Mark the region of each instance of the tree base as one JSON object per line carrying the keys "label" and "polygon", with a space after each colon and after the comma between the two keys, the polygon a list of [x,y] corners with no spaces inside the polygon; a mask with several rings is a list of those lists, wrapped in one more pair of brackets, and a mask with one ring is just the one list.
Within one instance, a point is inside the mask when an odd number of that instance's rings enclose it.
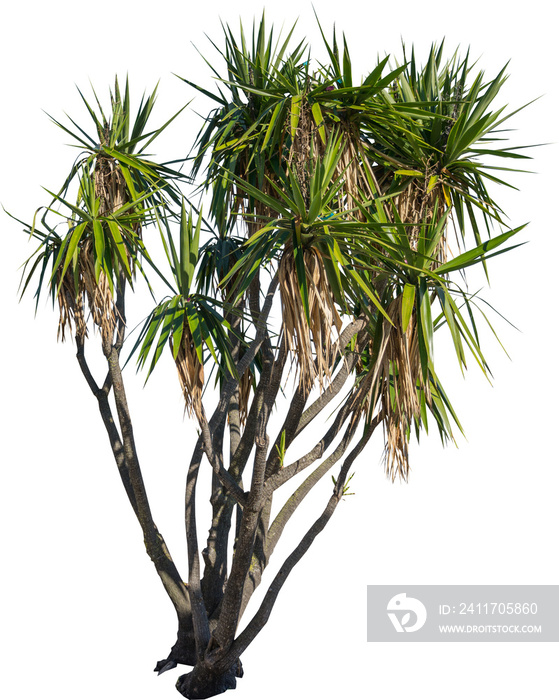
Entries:
{"label": "tree base", "polygon": [[201,665],[195,667],[190,673],[180,676],[177,681],[176,686],[179,693],[190,700],[195,700],[214,697],[236,687],[236,681],[237,669],[233,668],[223,674],[215,674],[207,666]]}
{"label": "tree base", "polygon": [[197,658],[194,637],[190,634],[184,634],[179,631],[177,639],[170,652],[167,658],[158,661],[154,670],[159,675],[169,670],[174,668],[179,664],[184,664],[190,666],[195,666],[197,662]]}

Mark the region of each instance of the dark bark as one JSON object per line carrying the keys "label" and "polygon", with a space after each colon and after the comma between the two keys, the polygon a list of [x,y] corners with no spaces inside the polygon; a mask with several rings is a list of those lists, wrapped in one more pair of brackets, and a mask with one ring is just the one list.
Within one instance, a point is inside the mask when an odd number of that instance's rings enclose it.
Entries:
{"label": "dark bark", "polygon": [[[215,611],[221,602],[228,571],[228,543],[232,512],[236,502],[222,485],[214,472],[212,479],[212,491],[210,501],[212,508],[212,520],[205,548],[202,553],[204,560],[204,575],[201,582],[201,589],[205,606],[209,617]],[[223,463],[223,445],[225,426],[225,420],[212,434],[219,460]],[[227,414],[229,421],[233,420],[233,425],[240,428],[237,423],[238,411],[232,410],[231,406],[239,392],[234,392]],[[233,475],[230,468],[228,472],[237,486],[239,493],[243,493],[234,474]]]}
{"label": "dark bark", "polygon": [[[282,381],[287,355],[285,337],[274,352],[265,324],[277,285],[273,281],[261,312],[256,292],[250,295],[250,308],[258,333],[237,364],[241,376],[259,351],[262,357],[262,370],[243,432],[240,425],[238,409],[238,378],[230,377],[224,381],[218,405],[209,422],[202,411],[200,418],[201,433],[189,467],[185,495],[185,519],[188,548],[189,577],[187,585],[182,581],[153,520],[137,454],[119,358],[124,331],[124,311],[123,294],[118,297],[120,318],[115,344],[103,343],[109,371],[102,388],[96,385],[85,359],[83,341],[78,342],[78,360],[85,378],[96,398],[124,487],[143,531],[146,549],[178,614],[177,639],[168,656],[157,663],[155,670],[160,674],[181,664],[193,665],[193,671],[178,678],[177,688],[185,698],[209,698],[236,687],[236,678],[242,675],[240,656],[266,623],[279,592],[288,575],[329,520],[341,496],[348,469],[379,421],[375,422],[343,464],[333,495],[326,509],[284,564],[269,589],[259,610],[242,633],[236,638],[239,621],[264,571],[287,522],[317,481],[343,457],[356,432],[359,391],[354,390],[338,411],[332,425],[309,453],[286,467],[278,451],[284,433],[286,450],[301,430],[309,425],[340,392],[357,361],[359,342],[353,352],[347,352],[329,388],[307,410],[308,390],[298,388],[291,402],[282,427],[271,448],[267,427]],[[213,469],[212,498],[213,517],[206,548],[202,553],[206,567],[201,578],[195,505],[197,478],[204,453]],[[270,517],[273,493],[281,485],[317,461],[332,444],[349,418],[350,423],[334,452],[298,487],[270,526]],[[235,507],[238,515],[235,545],[231,569],[228,573],[227,545]],[[255,445],[250,491],[242,492],[242,476]],[[362,330],[362,323],[356,320],[342,332],[341,347],[346,347],[350,338]],[[229,470],[224,465],[223,438],[227,417],[230,427]],[[112,390],[118,416],[118,428],[113,417],[109,397]]]}
{"label": "dark bark", "polygon": [[[228,573],[228,544],[235,501],[230,497],[214,475],[212,481],[211,503],[212,507],[212,521],[205,548],[202,553],[204,560],[204,575],[201,582],[201,588],[204,601],[209,618],[216,611],[222,600]],[[231,465],[233,457],[238,447],[241,435],[241,419],[239,407],[239,388],[237,388],[230,399],[227,414],[230,441],[229,454],[229,464]],[[226,319],[230,325],[229,338],[231,345],[231,355],[234,362],[238,363],[241,350],[242,316],[244,301],[240,301],[235,312],[227,312]],[[229,472],[238,485],[240,481],[239,474],[233,472],[230,467]],[[223,436],[225,424],[219,434],[223,452]],[[231,379],[232,375],[228,373],[227,378]]]}
{"label": "dark bark", "polygon": [[210,648],[216,645],[224,649],[228,648],[232,642],[236,631],[239,618],[244,581],[251,565],[257,527],[263,503],[262,492],[258,482],[263,480],[265,464],[265,459],[268,443],[266,438],[257,437],[255,463],[253,473],[253,486],[249,494],[247,503],[243,510],[242,522],[231,569],[231,574],[227,583],[216,629],[213,633]]}
{"label": "dark bark", "polygon": [[211,665],[203,663],[197,665],[190,673],[180,676],[176,684],[177,690],[185,697],[193,700],[213,697],[230,689],[236,689],[236,677],[242,677],[242,669],[237,659],[230,668],[225,671],[215,671]]}
{"label": "dark bark", "polygon": [[[201,425],[204,450],[220,482],[220,489],[215,488],[215,481],[212,497],[213,512],[212,525],[204,555],[206,566],[203,582],[203,593],[207,598],[209,614],[215,614],[216,610],[221,604],[227,572],[227,563],[224,559],[231,523],[232,513],[236,503],[239,514],[246,505],[246,497],[241,488],[243,471],[253,446],[253,441],[249,438],[255,434],[251,429],[256,425],[257,402],[253,400],[251,410],[242,439],[237,433],[233,438],[231,463],[229,470],[225,470],[214,450],[213,445],[216,435],[222,435],[226,415],[231,413],[231,404],[238,392],[239,380],[231,376],[224,384],[218,405],[209,423],[203,417]],[[242,377],[258,353],[267,334],[266,320],[271,308],[277,282],[277,277],[271,283],[260,319],[257,325],[257,335],[237,364],[237,376]],[[238,460],[239,454],[246,459]],[[233,425],[239,425],[236,420]],[[242,449],[243,441],[246,447]]]}
{"label": "dark bark", "polygon": [[[107,433],[122,482],[132,507],[142,529],[147,553],[153,562],[164,587],[172,602],[178,617],[178,629],[177,640],[167,659],[158,663],[156,669],[161,673],[164,666],[170,668],[177,663],[192,663],[195,659],[194,634],[189,595],[164,541],[153,520],[134,441],[132,422],[128,408],[119,357],[125,330],[124,281],[121,275],[120,286],[117,296],[118,325],[114,343],[104,340],[103,349],[108,365],[108,373],[103,385],[100,389],[92,375],[85,357],[83,338],[76,337],[78,363],[91,390],[97,399],[100,413]],[[119,422],[120,432],[115,423],[109,400],[109,392],[113,391]]]}
{"label": "dark bark", "polygon": [[195,636],[197,660],[201,660],[209,641],[210,633],[207,611],[202,594],[200,578],[200,559],[198,549],[196,514],[196,491],[197,481],[200,465],[203,456],[202,441],[198,441],[188,472],[185,499],[185,518],[188,553],[189,583],[188,589],[192,612],[192,618]]}
{"label": "dark bark", "polygon": [[[354,410],[353,397],[350,397],[342,407],[338,413],[333,423],[316,445],[304,456],[272,475],[266,482],[266,488],[273,492],[292,478],[306,469],[323,456],[341,430],[344,424],[352,414]],[[345,448],[331,464],[333,466],[342,455],[345,450]]]}
{"label": "dark bark", "polygon": [[287,349],[285,338],[281,343],[277,360],[272,352],[263,352],[263,365],[261,378],[254,401],[258,406],[255,435],[255,454],[250,491],[243,512],[230,575],[224,595],[219,618],[209,648],[216,645],[223,649],[227,649],[233,640],[243,607],[243,593],[245,581],[253,565],[255,549],[263,554],[265,550],[266,523],[262,523],[263,512],[269,497],[264,495],[264,488],[269,440],[267,433],[267,427],[270,415],[278,393],[287,355]]}
{"label": "dark bark", "polygon": [[[264,570],[268,564],[277,543],[288,521],[310,491],[343,455],[355,433],[355,426],[346,435],[334,453],[317,468],[312,473],[297,489],[288,500],[270,527],[271,497],[265,503],[261,515],[250,569],[245,580],[240,615],[242,615],[254,591],[260,584]],[[306,402],[310,391],[299,384],[292,400],[282,427],[269,453],[266,470],[266,479],[284,469],[279,452],[282,433],[284,434],[285,450],[289,448],[299,431]],[[307,426],[342,389],[358,358],[359,340],[354,350],[345,354],[341,367],[328,388],[310,408],[314,410],[304,412]],[[340,347],[345,348],[353,335],[362,331],[363,321],[359,320],[349,324],[340,335]],[[323,443],[322,450],[313,454],[321,456],[328,445]],[[335,436],[336,431],[330,433],[330,442]],[[348,415],[342,411],[341,416]]]}
{"label": "dark bark", "polygon": [[114,420],[108,397],[111,388],[110,373],[107,376],[107,378],[102,388],[98,387],[91,373],[85,357],[84,339],[76,334],[77,355],[76,356],[81,370],[91,390],[98,402],[99,411],[108,436],[120,477],[134,512],[138,517],[138,509],[135,497],[130,480],[124,457],[124,451],[120,435],[116,426]]}
{"label": "dark bark", "polygon": [[228,572],[228,562],[227,551],[233,511],[236,503],[220,488],[212,497],[213,517],[206,547],[202,553],[205,563],[204,576],[201,582],[203,597],[209,617],[216,611],[222,600]]}
{"label": "dark bark", "polygon": [[174,668],[179,664],[194,666],[198,661],[193,627],[191,619],[188,617],[182,625],[179,619],[177,639],[166,658],[157,662],[154,670],[159,675]]}
{"label": "dark bark", "polygon": [[327,474],[343,455],[355,435],[357,428],[356,423],[351,423],[342,440],[335,451],[318,467],[308,477],[296,490],[284,505],[267,531],[265,542],[265,550],[261,557],[254,557],[250,573],[245,582],[243,593],[242,610],[246,608],[255,589],[260,584],[263,573],[289,520],[311,490],[323,476]]}
{"label": "dark bark", "polygon": [[214,473],[228,493],[241,505],[243,505],[246,497],[230,473],[223,467],[223,456],[219,448],[219,440],[215,440],[217,432],[222,430],[225,417],[225,412],[224,410],[221,420],[213,431],[203,412],[199,418],[199,422],[202,434],[204,451],[212,467]]}
{"label": "dark bark", "polygon": [[280,591],[292,570],[308,550],[317,536],[324,528],[332,516],[339,502],[343,496],[343,491],[349,470],[354,462],[366,445],[380,421],[375,420],[371,423],[360,441],[346,458],[337,478],[333,492],[324,511],[307,532],[299,544],[293,551],[286,560],[270,586],[258,611],[232,645],[226,654],[222,655],[215,668],[225,668],[234,659],[239,658],[246,649],[263,628],[267,622]]}
{"label": "dark bark", "polygon": [[289,448],[296,436],[296,430],[298,426],[310,392],[310,387],[300,384],[296,390],[283,424],[273,445],[268,458],[268,462],[266,472],[266,478],[283,466],[280,453],[280,448],[283,436],[285,452]]}
{"label": "dark bark", "polygon": [[190,615],[190,601],[186,588],[172,559],[162,536],[159,532],[153,519],[137,455],[134,438],[132,424],[128,407],[117,349],[113,346],[108,353],[107,357],[121,432],[125,463],[137,506],[137,515],[143,532],[146,549],[177,612],[180,617],[186,617]]}

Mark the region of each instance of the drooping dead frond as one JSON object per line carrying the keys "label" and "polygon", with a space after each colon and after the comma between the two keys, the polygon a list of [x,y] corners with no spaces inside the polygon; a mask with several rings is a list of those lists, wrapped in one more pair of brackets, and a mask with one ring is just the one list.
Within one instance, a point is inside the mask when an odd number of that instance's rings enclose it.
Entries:
{"label": "drooping dead frond", "polygon": [[66,273],[60,285],[60,272],[53,282],[59,289],[57,298],[59,309],[59,321],[57,335],[58,340],[65,341],[65,332],[66,328],[72,329],[72,322],[74,323],[76,335],[81,339],[87,338],[87,329],[84,311],[84,288],[83,283],[78,277],[78,289],[76,292],[74,281],[68,273]]}
{"label": "drooping dead frond", "polygon": [[254,376],[249,368],[241,378],[239,385],[238,392],[239,414],[239,418],[241,425],[244,425],[248,416],[250,397],[254,381]]}
{"label": "drooping dead frond", "polygon": [[319,252],[313,248],[306,248],[303,255],[308,296],[309,322],[307,320],[303,303],[292,249],[287,248],[282,257],[279,268],[279,282],[283,313],[283,328],[289,349],[293,354],[299,373],[300,385],[310,387],[317,378],[321,388],[330,381],[334,354],[339,351],[337,339],[333,337],[334,327],[339,334],[342,324]]}
{"label": "drooping dead frond", "polygon": [[387,312],[394,325],[385,320],[382,325],[382,336],[376,352],[377,357],[373,358],[373,339],[364,350],[366,359],[359,363],[357,370],[360,375],[360,411],[369,418],[379,401],[383,410],[385,438],[384,460],[387,475],[394,480],[397,475],[406,480],[409,472],[409,458],[408,446],[410,431],[414,421],[420,419],[420,392],[424,392],[426,404],[432,403],[428,384],[423,379],[420,361],[416,315],[412,313],[405,333],[402,327],[402,296],[398,296],[388,307]]}
{"label": "drooping dead frond", "polygon": [[100,329],[103,341],[111,343],[118,316],[118,312],[113,301],[113,294],[109,280],[101,269],[96,280],[93,256],[93,242],[89,240],[79,249],[74,269],[69,268],[60,284],[60,270],[53,283],[59,288],[58,295],[59,316],[58,339],[65,340],[65,330],[67,326],[71,329],[73,320],[76,334],[82,339],[87,337],[86,314],[86,302],[94,324]]}
{"label": "drooping dead frond", "polygon": [[92,250],[93,243],[90,239],[85,245],[80,261],[81,265],[81,273],[85,290],[87,295],[88,305],[93,321],[100,330],[104,342],[112,342],[118,314],[113,297],[113,291],[106,275],[103,270],[99,271],[98,279],[96,279]]}
{"label": "drooping dead frond", "polygon": [[386,416],[385,423],[386,440],[385,453],[385,464],[387,473],[393,480],[397,474],[406,480],[409,472],[408,445],[410,431],[414,420],[420,420],[420,411],[419,392],[424,391],[427,404],[431,401],[428,383],[423,380],[420,359],[416,316],[413,312],[406,330],[402,331],[402,296],[398,296],[389,307],[388,312],[394,323],[389,330],[387,349],[383,357],[381,401]]}
{"label": "drooping dead frond", "polygon": [[[191,417],[193,411],[197,417],[201,418],[202,414],[202,405],[201,401],[204,384],[204,368],[200,360],[193,341],[192,335],[187,323],[185,323],[180,343],[175,362],[185,402],[185,409]],[[174,356],[173,338],[171,337],[169,342]]]}

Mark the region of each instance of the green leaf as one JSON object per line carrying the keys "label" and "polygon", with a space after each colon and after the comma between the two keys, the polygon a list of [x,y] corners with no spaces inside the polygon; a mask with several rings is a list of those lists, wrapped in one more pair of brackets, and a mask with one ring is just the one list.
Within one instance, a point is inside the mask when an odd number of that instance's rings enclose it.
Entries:
{"label": "green leaf", "polygon": [[96,282],[99,282],[99,275],[104,263],[105,253],[105,238],[102,225],[99,220],[95,219],[93,222],[93,228],[95,248],[95,274]]}
{"label": "green leaf", "polygon": [[204,340],[201,329],[201,317],[196,313],[195,309],[193,310],[188,309],[186,314],[187,320],[192,336],[194,346],[200,362],[203,363],[203,340]]}
{"label": "green leaf", "polygon": [[[148,317],[131,352],[133,354],[141,342],[141,346],[138,358],[138,365],[141,369],[145,364],[150,353],[159,328],[165,319],[166,313],[170,300],[161,303],[156,307]],[[148,372],[148,378],[153,368]]]}
{"label": "green leaf", "polygon": [[394,174],[399,175],[411,176],[416,177],[423,177],[424,173],[418,170],[403,169],[399,169],[394,171]]}
{"label": "green leaf", "polygon": [[176,311],[173,319],[172,342],[172,349],[173,359],[176,360],[179,352],[184,328],[185,314],[185,309],[182,307],[178,307]]}
{"label": "green leaf", "polygon": [[343,77],[344,87],[351,87],[353,83],[352,82],[352,73],[351,62],[347,45],[346,40],[344,35],[343,41],[344,45],[343,60]]}
{"label": "green leaf", "polygon": [[264,140],[262,144],[262,150],[265,150],[269,142],[274,130],[276,126],[276,122],[280,113],[284,106],[286,100],[281,100],[275,107],[270,120],[265,136]]}
{"label": "green leaf", "polygon": [[87,223],[84,222],[76,226],[70,237],[63,266],[60,277],[60,284],[61,284],[69,265],[73,258],[77,250],[77,247],[82,236],[86,229]]}
{"label": "green leaf", "polygon": [[162,324],[161,332],[159,337],[149,370],[148,377],[155,367],[173,331],[173,323],[175,319],[177,306],[179,302],[179,297],[174,297],[168,304],[161,320]]}
{"label": "green leaf", "polygon": [[119,259],[127,274],[129,281],[132,276],[129,264],[126,247],[119,226],[115,221],[108,219],[107,224],[113,240],[115,244],[116,251]]}
{"label": "green leaf", "polygon": [[420,301],[419,306],[420,308],[421,324],[429,355],[429,359],[432,361],[433,357],[433,327],[430,296],[424,278],[420,282],[420,287],[419,291]]}
{"label": "green leaf", "polygon": [[[485,257],[487,253],[502,245],[506,241],[524,228],[526,224],[499,235],[472,249],[437,267],[433,272],[438,275],[462,269],[479,262]],[[504,250],[492,255],[504,253]],[[510,247],[505,250],[510,250]]]}
{"label": "green leaf", "polygon": [[320,106],[318,102],[314,102],[312,106],[312,113],[321,139],[323,144],[326,144],[326,132],[324,124],[324,120]]}
{"label": "green leaf", "polygon": [[392,326],[394,325],[392,320],[383,307],[379,299],[375,290],[363,280],[362,276],[357,271],[350,266],[346,271],[368,298]]}
{"label": "green leaf", "polygon": [[187,217],[184,201],[183,201],[181,210],[180,229],[180,249],[179,247],[180,263],[179,279],[180,283],[179,290],[185,299],[189,294],[190,286],[194,271],[194,267],[191,263],[191,257],[190,242],[192,223],[191,216]]}
{"label": "green leaf", "polygon": [[438,181],[439,177],[438,175],[432,175],[429,180],[427,189],[427,193],[430,193],[436,185]]}
{"label": "green leaf", "polygon": [[418,346],[423,380],[427,381],[430,366],[432,366],[433,351],[433,325],[431,315],[431,306],[426,282],[425,278],[421,278],[419,286],[417,289],[417,320]]}
{"label": "green leaf", "polygon": [[402,308],[401,312],[402,320],[402,331],[406,333],[411,317],[413,311],[416,291],[414,286],[407,283],[404,287],[402,298]]}

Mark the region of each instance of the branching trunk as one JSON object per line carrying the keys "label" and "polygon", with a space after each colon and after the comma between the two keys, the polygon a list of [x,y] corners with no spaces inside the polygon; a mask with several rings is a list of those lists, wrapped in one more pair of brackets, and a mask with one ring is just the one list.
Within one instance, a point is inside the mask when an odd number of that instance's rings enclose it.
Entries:
{"label": "branching trunk", "polygon": [[[216,612],[222,601],[228,573],[228,545],[233,513],[236,503],[222,486],[214,474],[212,481],[212,521],[206,546],[202,553],[204,558],[204,574],[201,584],[202,592],[209,619]],[[231,464],[240,442],[242,431],[239,401],[240,392],[238,386],[230,399],[227,414],[230,441],[229,452],[229,464]],[[240,334],[242,309],[245,304],[241,301],[234,312],[230,312],[226,317],[231,329],[228,335],[232,346],[231,356],[234,362],[238,362],[241,349]],[[242,491],[241,473],[229,467],[229,473]],[[222,430],[218,435],[222,445],[224,425]],[[227,379],[233,379],[228,372]]]}
{"label": "branching trunk", "polygon": [[190,597],[196,645],[196,651],[197,661],[202,659],[210,637],[209,623],[207,611],[202,594],[200,578],[200,559],[198,549],[196,514],[196,488],[199,470],[203,455],[202,442],[199,440],[192,458],[188,472],[185,499],[185,517],[188,553],[189,581],[188,589]]}
{"label": "branching trunk", "polygon": [[159,532],[153,519],[135,446],[132,423],[128,408],[125,390],[117,350],[112,347],[107,357],[122,438],[125,463],[137,507],[137,516],[143,531],[146,549],[156,568],[164,587],[172,601],[179,616],[187,616],[190,612],[190,602],[186,588],[172,559],[162,536]]}
{"label": "branching trunk", "polygon": [[230,575],[224,596],[218,623],[212,637],[212,643],[224,649],[228,648],[233,640],[241,612],[244,583],[251,567],[257,537],[258,527],[267,498],[264,495],[264,488],[269,439],[266,431],[270,414],[278,393],[286,357],[286,345],[282,343],[276,362],[271,354],[265,353],[261,381],[254,400],[258,407],[255,438],[255,456],[253,466],[251,487],[243,513]]}
{"label": "branching trunk", "polygon": [[324,528],[332,516],[344,493],[344,488],[349,470],[354,462],[366,445],[380,421],[376,421],[371,423],[362,438],[345,460],[337,478],[332,496],[330,498],[324,511],[307,532],[298,545],[284,563],[269,588],[257,612],[240,635],[236,639],[226,654],[216,655],[213,666],[216,671],[222,671],[227,668],[238,659],[263,628],[267,622],[280,591],[292,570],[308,550],[317,536]]}
{"label": "branching trunk", "polygon": [[[143,531],[147,551],[176,610],[179,621],[177,639],[167,658],[158,663],[155,670],[161,673],[183,663],[194,666],[194,670],[178,679],[177,688],[186,698],[210,697],[236,686],[236,678],[242,675],[240,655],[265,624],[285,579],[331,516],[339,498],[336,490],[324,512],[286,562],[272,583],[258,612],[241,634],[236,636],[240,618],[257,586],[289,519],[313,487],[343,456],[356,433],[357,398],[355,390],[343,403],[330,427],[311,451],[290,465],[284,465],[280,447],[287,451],[298,433],[312,421],[341,391],[357,360],[359,345],[346,354],[329,388],[306,410],[309,390],[301,385],[297,388],[277,437],[271,447],[267,431],[269,419],[283,379],[287,356],[287,346],[284,338],[275,354],[264,326],[276,287],[273,281],[262,312],[254,294],[251,301],[253,320],[261,330],[238,362],[239,372],[245,371],[258,351],[263,359],[262,371],[243,431],[240,426],[237,401],[238,381],[231,376],[223,385],[219,403],[209,422],[201,411],[200,422],[201,434],[194,451],[188,472],[185,496],[185,516],[189,569],[188,586],[183,583],[164,542],[153,521],[137,454],[119,358],[124,326],[124,298],[119,293],[118,304],[120,316],[115,344],[103,343],[109,372],[102,387],[96,385],[85,359],[83,339],[78,341],[78,360],[85,378],[96,398],[124,487]],[[201,577],[196,516],[196,489],[199,470],[205,454],[213,469],[212,503],[213,515],[206,549],[202,552],[205,566]],[[349,418],[350,422],[336,448],[293,493],[270,525],[273,492],[280,486],[317,461],[331,445]],[[227,578],[227,545],[235,506],[239,516],[231,569]],[[256,449],[252,468],[250,490],[244,494],[240,483],[254,445]],[[362,332],[363,322],[355,321],[345,329],[340,339],[345,347],[353,335]],[[224,464],[223,433],[227,417],[230,424],[229,469]],[[356,455],[355,449],[346,460],[337,482],[343,478]],[[110,391],[114,397],[119,427],[115,424],[109,399]],[[370,433],[379,421],[375,420]]]}
{"label": "branching trunk", "polygon": [[[159,532],[153,519],[135,446],[132,422],[128,407],[119,357],[124,331],[124,292],[122,287],[118,295],[117,306],[120,317],[115,344],[103,341],[103,349],[108,365],[108,374],[101,389],[95,382],[85,357],[83,337],[76,336],[78,363],[91,390],[97,399],[99,409],[110,443],[122,482],[132,507],[142,529],[146,550],[152,561],[177,614],[178,622],[177,640],[168,658],[158,663],[155,669],[160,672],[181,663],[195,663],[194,644],[194,633],[189,595],[169,552],[163,537]],[[113,391],[120,429],[115,424],[109,400],[109,391]]]}

